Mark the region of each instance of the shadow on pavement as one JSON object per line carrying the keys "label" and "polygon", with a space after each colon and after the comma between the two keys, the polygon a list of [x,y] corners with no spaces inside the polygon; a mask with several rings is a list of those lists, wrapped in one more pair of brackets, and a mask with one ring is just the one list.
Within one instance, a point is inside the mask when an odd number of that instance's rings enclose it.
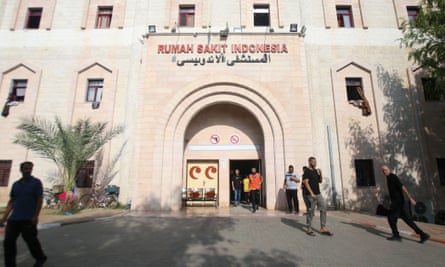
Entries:
{"label": "shadow on pavement", "polygon": [[306,233],[307,224],[303,224],[294,219],[285,218],[281,218],[281,222],[289,226],[300,230],[305,233]]}
{"label": "shadow on pavement", "polygon": [[[344,224],[348,225],[365,230],[370,233],[381,237],[387,239],[385,238],[390,237],[391,234],[387,232],[382,231],[374,227],[352,222],[341,222]],[[418,242],[416,240],[409,238],[403,237],[402,235],[402,239],[414,242]]]}
{"label": "shadow on pavement", "polygon": [[365,230],[370,233],[381,237],[385,238],[389,237],[388,233],[380,230],[374,227],[362,225],[362,224],[351,222],[341,222],[344,224],[348,225]]}
{"label": "shadow on pavement", "polygon": [[[234,228],[238,220],[231,218],[209,218],[205,217],[195,218],[129,217],[121,217],[107,220],[71,225],[40,231],[39,235],[44,249],[48,255],[49,259],[45,266],[158,266],[298,266],[301,259],[287,251],[273,248],[263,250],[248,246],[244,242],[247,233]],[[17,259],[20,266],[32,265],[32,259],[23,242],[19,242],[19,253]]]}

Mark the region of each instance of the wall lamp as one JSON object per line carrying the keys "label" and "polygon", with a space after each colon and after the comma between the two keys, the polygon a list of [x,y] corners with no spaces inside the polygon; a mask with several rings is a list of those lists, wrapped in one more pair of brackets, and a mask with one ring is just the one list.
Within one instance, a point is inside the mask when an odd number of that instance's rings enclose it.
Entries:
{"label": "wall lamp", "polygon": [[149,25],[148,28],[148,32],[151,33],[156,33],[156,25]]}
{"label": "wall lamp", "polygon": [[[290,24],[290,26],[289,31],[292,32],[298,33],[298,25],[297,23],[294,23]],[[300,30],[299,34],[303,37],[305,36],[305,33],[307,29],[305,25],[303,25]]]}
{"label": "wall lamp", "polygon": [[93,111],[94,109],[98,109],[100,106],[100,102],[92,102],[92,107]]}
{"label": "wall lamp", "polygon": [[229,32],[229,28],[228,23],[226,23],[226,27],[225,29],[220,31],[220,39],[222,40],[226,40],[228,36]]}
{"label": "wall lamp", "polygon": [[290,32],[298,32],[298,24],[294,23],[292,24],[290,24]]}

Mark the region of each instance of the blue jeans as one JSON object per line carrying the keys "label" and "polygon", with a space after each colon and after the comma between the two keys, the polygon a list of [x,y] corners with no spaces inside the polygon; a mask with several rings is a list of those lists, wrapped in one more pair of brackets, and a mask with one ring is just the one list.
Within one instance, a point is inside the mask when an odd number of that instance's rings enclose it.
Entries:
{"label": "blue jeans", "polygon": [[237,206],[240,202],[241,194],[241,189],[235,189],[234,192],[234,202]]}

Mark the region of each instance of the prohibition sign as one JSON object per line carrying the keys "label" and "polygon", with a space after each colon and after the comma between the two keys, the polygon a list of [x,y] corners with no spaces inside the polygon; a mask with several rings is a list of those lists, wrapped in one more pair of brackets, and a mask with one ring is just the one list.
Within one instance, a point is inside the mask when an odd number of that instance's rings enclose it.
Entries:
{"label": "prohibition sign", "polygon": [[239,144],[240,140],[240,137],[237,135],[235,134],[230,137],[230,142],[233,144]]}
{"label": "prohibition sign", "polygon": [[210,141],[212,144],[218,144],[220,141],[220,137],[218,135],[214,134],[212,136],[211,134]]}

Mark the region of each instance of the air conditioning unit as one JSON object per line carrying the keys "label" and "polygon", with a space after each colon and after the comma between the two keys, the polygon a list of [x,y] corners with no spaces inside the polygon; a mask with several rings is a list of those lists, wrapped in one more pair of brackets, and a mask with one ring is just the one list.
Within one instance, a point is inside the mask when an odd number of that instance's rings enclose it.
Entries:
{"label": "air conditioning unit", "polygon": [[100,102],[92,102],[92,109],[98,109],[100,106]]}

